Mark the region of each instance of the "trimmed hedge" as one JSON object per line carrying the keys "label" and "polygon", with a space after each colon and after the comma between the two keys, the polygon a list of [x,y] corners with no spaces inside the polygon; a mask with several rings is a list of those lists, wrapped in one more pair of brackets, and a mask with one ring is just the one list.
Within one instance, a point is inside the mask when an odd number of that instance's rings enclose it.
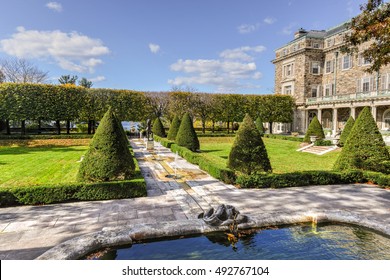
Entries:
{"label": "trimmed hedge", "polygon": [[272,172],[271,166],[265,146],[263,142],[259,131],[249,114],[246,114],[237,133],[230,151],[228,159],[227,167],[234,170],[242,172],[246,174],[251,174],[255,172]]}
{"label": "trimmed hedge", "polygon": [[317,140],[318,138],[320,140],[325,138],[325,135],[322,126],[319,121],[316,115],[312,120],[309,125],[303,141],[309,143],[310,141],[310,136],[317,136]]}
{"label": "trimmed hedge", "polygon": [[24,135],[16,134],[6,135],[0,134],[0,140],[36,140],[57,139],[88,139],[93,138],[94,134],[81,134],[77,133],[73,134],[74,133],[70,134],[60,134],[62,135],[54,134],[49,134],[29,135]]}
{"label": "trimmed hedge", "polygon": [[199,150],[200,146],[198,138],[193,126],[193,123],[189,114],[190,113],[185,113],[181,121],[180,125],[175,141],[179,146],[185,147],[191,150],[191,151],[195,151]]}
{"label": "trimmed hedge", "polygon": [[322,140],[316,140],[314,144],[316,146],[330,146],[334,145],[331,143],[333,142],[329,140],[325,140],[321,139]]}
{"label": "trimmed hedge", "polygon": [[378,172],[390,173],[390,155],[382,136],[373,117],[369,107],[365,107],[359,115],[350,133],[338,158],[334,165],[334,169],[339,171],[353,169],[359,169]]}
{"label": "trimmed hedge", "polygon": [[95,183],[78,183],[63,185],[32,186],[18,187],[8,187],[0,188],[0,207],[3,207],[19,205],[28,205],[49,204],[76,201],[106,200],[111,199],[119,199],[141,197],[147,195],[146,188],[146,184],[143,178],[131,179],[133,180]]}
{"label": "trimmed hedge", "polygon": [[208,133],[204,134],[202,133],[198,133],[197,135],[198,139],[200,137],[235,137],[236,134],[235,133],[225,134],[212,134]]}
{"label": "trimmed hedge", "polygon": [[91,142],[88,150],[85,155],[84,160],[81,162],[78,174],[78,178],[80,181],[101,182],[106,181],[127,180],[131,178],[135,169],[133,158],[128,146],[128,141],[121,124],[110,107],[102,119]]}
{"label": "trimmed hedge", "polygon": [[263,137],[267,138],[276,139],[292,141],[299,142],[303,142],[303,138],[299,137],[290,136],[274,134],[265,134]]}
{"label": "trimmed hedge", "polygon": [[170,140],[175,140],[176,137],[180,126],[180,122],[181,122],[177,115],[175,115],[170,126],[167,137]]}
{"label": "trimmed hedge", "polygon": [[296,172],[280,174],[274,174],[266,173],[264,174],[242,175],[238,177],[236,183],[240,185],[243,188],[281,188],[302,186],[315,185],[324,185],[354,183],[358,183],[367,182],[362,171],[333,172],[329,171],[305,171],[303,172]]}
{"label": "trimmed hedge", "polygon": [[162,137],[166,137],[166,135],[164,127],[160,119],[161,118],[156,118],[153,123],[152,130],[153,134]]}
{"label": "trimmed hedge", "polygon": [[164,146],[170,148],[174,152],[178,151],[178,154],[193,164],[198,164],[201,169],[207,172],[212,176],[226,183],[239,185],[243,188],[281,188],[314,185],[348,184],[359,183],[371,183],[379,185],[381,187],[390,187],[390,175],[377,172],[357,170],[350,170],[342,172],[330,171],[310,171],[296,172],[280,174],[268,173],[248,175],[242,175],[237,177],[233,171],[227,168],[220,168],[208,160],[203,157],[201,153],[195,153],[185,148],[178,146],[173,142],[166,139],[155,136],[155,140],[159,142]]}
{"label": "trimmed hedge", "polygon": [[350,116],[347,121],[343,130],[340,136],[339,145],[341,147],[343,147],[344,146],[347,139],[351,131],[353,126],[354,126],[355,122],[354,118],[351,116]]}

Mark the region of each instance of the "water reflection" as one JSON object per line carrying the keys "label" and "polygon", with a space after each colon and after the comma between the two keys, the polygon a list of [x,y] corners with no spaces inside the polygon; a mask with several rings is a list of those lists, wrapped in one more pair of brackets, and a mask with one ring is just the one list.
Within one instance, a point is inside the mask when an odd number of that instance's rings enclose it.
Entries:
{"label": "water reflection", "polygon": [[192,237],[170,240],[156,240],[148,243],[134,244],[128,248],[111,249],[100,253],[99,259],[275,259],[279,260],[298,259],[312,260],[323,259],[390,259],[390,239],[377,233],[360,227],[335,224],[317,224],[315,229],[311,223],[279,228],[257,230],[246,232],[233,247],[225,233],[215,233]]}

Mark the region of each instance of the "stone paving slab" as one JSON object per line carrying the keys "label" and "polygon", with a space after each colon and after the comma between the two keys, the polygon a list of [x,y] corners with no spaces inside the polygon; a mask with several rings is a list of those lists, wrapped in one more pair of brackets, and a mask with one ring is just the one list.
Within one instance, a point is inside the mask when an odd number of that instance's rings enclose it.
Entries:
{"label": "stone paving slab", "polygon": [[[155,142],[156,151],[152,152],[146,151],[143,141],[137,139],[131,141],[136,157],[139,161],[140,169],[146,180],[148,197],[140,198],[105,201],[96,201],[37,206],[29,206],[0,208],[0,259],[34,259],[48,249],[58,244],[74,237],[112,227],[131,226],[139,224],[191,219],[210,207],[215,207],[222,203],[234,205],[243,214],[254,214],[263,213],[271,216],[278,212],[315,211],[320,210],[342,210],[360,214],[369,219],[378,218],[390,226],[390,191],[367,185],[350,185],[316,186],[280,189],[238,189],[233,186],[222,183],[201,170],[196,166],[187,162],[159,144]],[[165,177],[165,175],[171,175],[175,168],[182,177],[178,179]]]}

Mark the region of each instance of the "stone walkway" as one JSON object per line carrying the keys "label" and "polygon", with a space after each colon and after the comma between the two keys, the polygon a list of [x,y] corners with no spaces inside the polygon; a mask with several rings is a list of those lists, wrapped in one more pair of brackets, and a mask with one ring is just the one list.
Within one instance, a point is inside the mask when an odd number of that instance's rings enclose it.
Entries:
{"label": "stone walkway", "polygon": [[71,203],[40,206],[31,206],[0,208],[0,259],[34,259],[48,249],[68,239],[84,234],[100,230],[106,227],[122,226],[140,223],[152,223],[158,221],[170,221],[196,218],[202,212],[221,203],[234,205],[244,214],[304,211],[327,210],[340,210],[349,211],[369,218],[381,220],[390,226],[390,191],[367,185],[350,185],[318,186],[282,189],[242,190],[223,183],[211,177],[194,165],[190,164],[156,142],[155,151],[151,153],[145,150],[143,140],[132,140],[132,144],[142,172],[147,182],[148,197],[132,199]]}

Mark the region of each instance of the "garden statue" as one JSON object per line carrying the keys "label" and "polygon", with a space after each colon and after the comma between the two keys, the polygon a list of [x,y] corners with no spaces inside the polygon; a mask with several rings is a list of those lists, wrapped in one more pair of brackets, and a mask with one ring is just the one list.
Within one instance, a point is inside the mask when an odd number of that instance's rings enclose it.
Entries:
{"label": "garden statue", "polygon": [[153,150],[154,148],[154,142],[152,130],[151,124],[151,120],[149,119],[147,119],[147,128],[146,133],[147,141],[146,146],[147,150]]}

